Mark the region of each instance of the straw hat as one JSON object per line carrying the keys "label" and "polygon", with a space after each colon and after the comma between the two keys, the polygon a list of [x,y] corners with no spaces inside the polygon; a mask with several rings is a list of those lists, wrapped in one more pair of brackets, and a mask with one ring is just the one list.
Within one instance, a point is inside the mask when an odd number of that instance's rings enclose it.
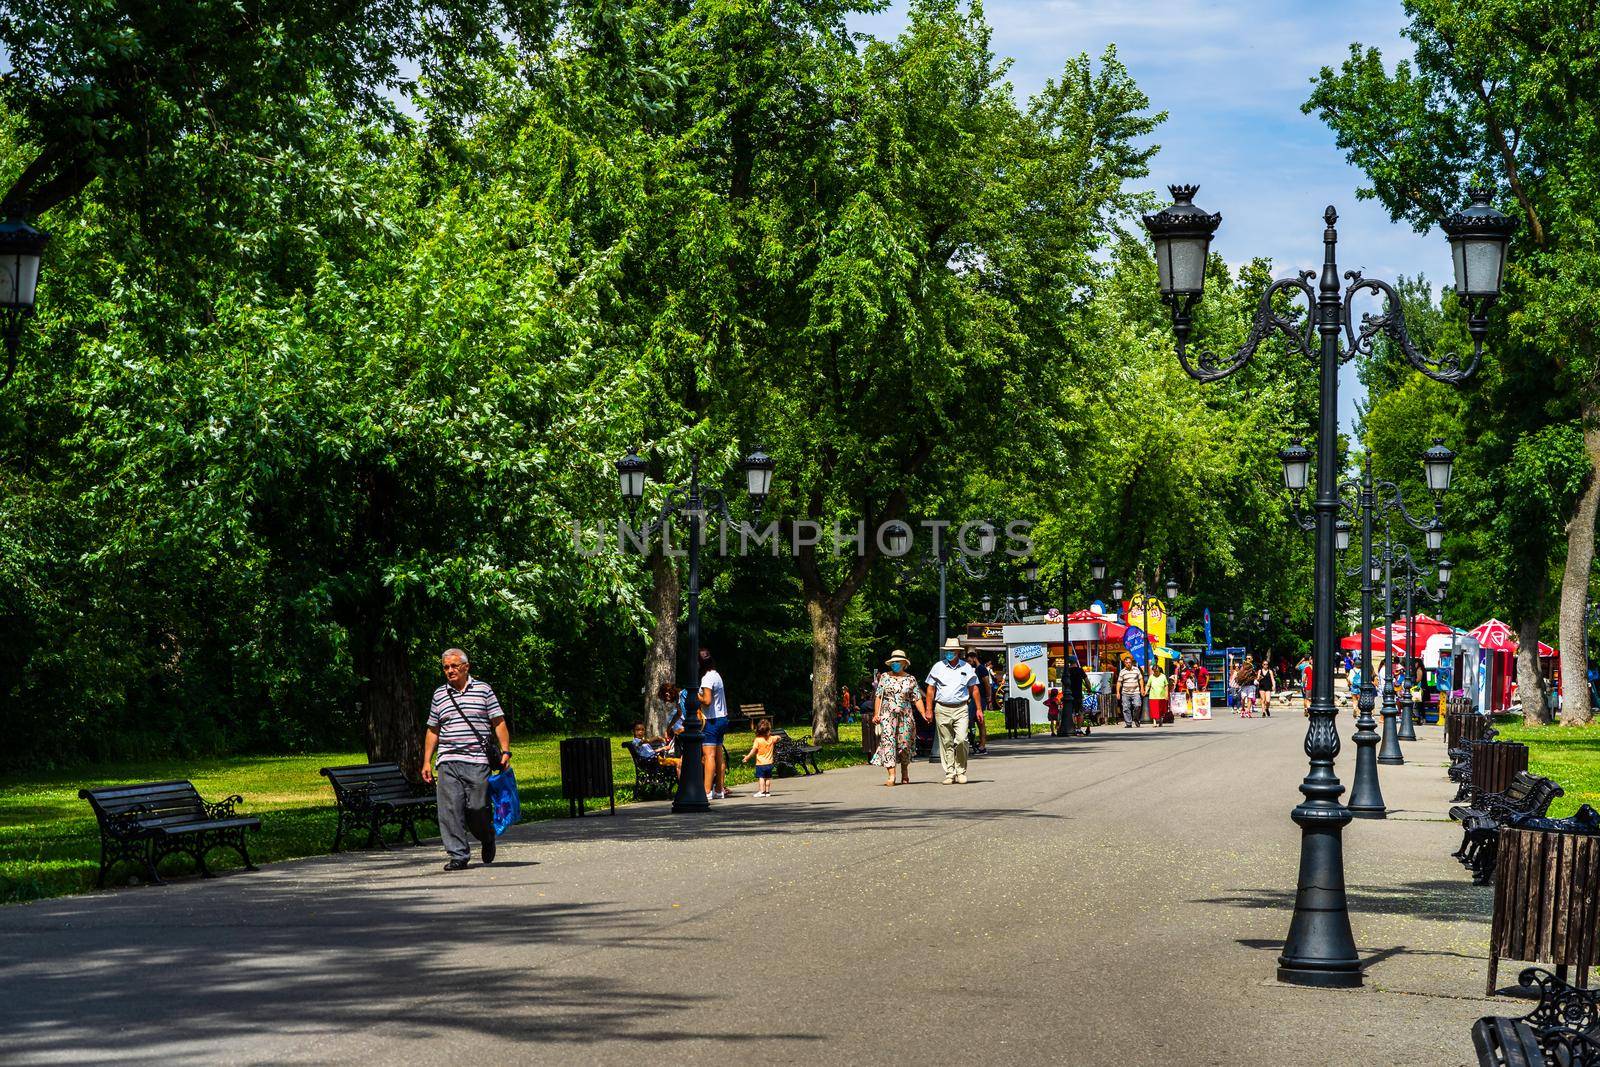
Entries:
{"label": "straw hat", "polygon": [[953,636],[948,638],[942,646],[941,651],[954,651],[959,652],[964,650],[961,641],[957,638]]}
{"label": "straw hat", "polygon": [[894,649],[890,656],[885,662],[885,666],[892,665],[894,662],[899,661],[907,666],[911,665],[909,659],[903,650],[899,649]]}

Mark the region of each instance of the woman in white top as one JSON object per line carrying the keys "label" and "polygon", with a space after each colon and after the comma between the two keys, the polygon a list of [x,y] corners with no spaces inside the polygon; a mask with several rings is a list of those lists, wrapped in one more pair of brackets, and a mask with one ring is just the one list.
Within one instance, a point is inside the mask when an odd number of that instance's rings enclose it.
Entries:
{"label": "woman in white top", "polygon": [[702,649],[699,654],[702,672],[698,696],[701,714],[704,719],[702,747],[705,788],[709,799],[722,799],[727,796],[725,788],[726,754],[722,744],[728,725],[727,704],[724,683],[709,651]]}

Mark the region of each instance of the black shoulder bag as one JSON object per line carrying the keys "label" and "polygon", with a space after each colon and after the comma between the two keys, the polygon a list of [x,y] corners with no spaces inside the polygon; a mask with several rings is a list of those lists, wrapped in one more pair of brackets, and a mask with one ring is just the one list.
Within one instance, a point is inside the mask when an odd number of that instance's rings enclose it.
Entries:
{"label": "black shoulder bag", "polygon": [[489,764],[489,770],[492,775],[502,770],[503,754],[492,727],[488,738],[479,732],[457,701],[452,687],[447,684],[445,687],[447,695],[455,709],[472,732],[483,748]]}

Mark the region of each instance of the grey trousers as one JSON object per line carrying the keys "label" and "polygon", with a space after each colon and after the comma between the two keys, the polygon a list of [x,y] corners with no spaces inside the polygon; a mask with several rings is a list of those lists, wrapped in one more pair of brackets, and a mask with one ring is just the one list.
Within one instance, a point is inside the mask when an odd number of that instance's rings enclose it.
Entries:
{"label": "grey trousers", "polygon": [[[485,840],[484,826],[488,821],[487,781],[489,776],[488,765],[453,761],[438,764],[437,783],[438,817],[444,848],[451,859],[468,860],[471,853],[468,830],[481,840]],[[490,824],[488,834],[494,832]]]}

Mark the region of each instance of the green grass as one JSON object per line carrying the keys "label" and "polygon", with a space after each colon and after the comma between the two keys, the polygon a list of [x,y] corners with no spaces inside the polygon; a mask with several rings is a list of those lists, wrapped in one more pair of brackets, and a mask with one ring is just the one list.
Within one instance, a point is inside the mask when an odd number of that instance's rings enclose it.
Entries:
{"label": "green grass", "polygon": [[[157,759],[110,763],[56,773],[12,776],[0,791],[0,902],[13,902],[91,890],[98,867],[98,830],[87,803],[76,795],[80,787],[189,778],[207,801],[238,793],[245,798],[240,812],[262,816],[263,828],[249,839],[252,858],[258,863],[326,853],[331,845],[336,823],[330,786],[318,772],[321,767],[366,762],[361,752],[328,752],[293,756],[250,756],[181,760]],[[560,796],[558,735],[513,738],[524,821],[564,816],[569,808]],[[859,725],[842,726],[840,741],[826,746],[818,761],[824,769],[863,763]],[[738,762],[749,749],[752,735],[747,732],[729,734],[730,783],[741,784],[754,780],[753,767]],[[632,801],[633,773],[625,752],[613,747],[619,804]],[[170,857],[162,866],[163,876],[193,873],[187,857]],[[231,853],[219,849],[207,859],[218,869],[237,864]],[[126,878],[132,865],[120,865],[112,877]],[[613,735],[615,747],[627,735]],[[796,737],[808,731],[790,729]]]}
{"label": "green grass", "polygon": [[1519,719],[1504,718],[1496,722],[1499,739],[1521,742],[1529,746],[1529,771],[1555,780],[1566,792],[1551,805],[1550,814],[1554,818],[1570,815],[1583,803],[1600,809],[1600,724],[1577,727],[1554,725],[1529,727]]}

